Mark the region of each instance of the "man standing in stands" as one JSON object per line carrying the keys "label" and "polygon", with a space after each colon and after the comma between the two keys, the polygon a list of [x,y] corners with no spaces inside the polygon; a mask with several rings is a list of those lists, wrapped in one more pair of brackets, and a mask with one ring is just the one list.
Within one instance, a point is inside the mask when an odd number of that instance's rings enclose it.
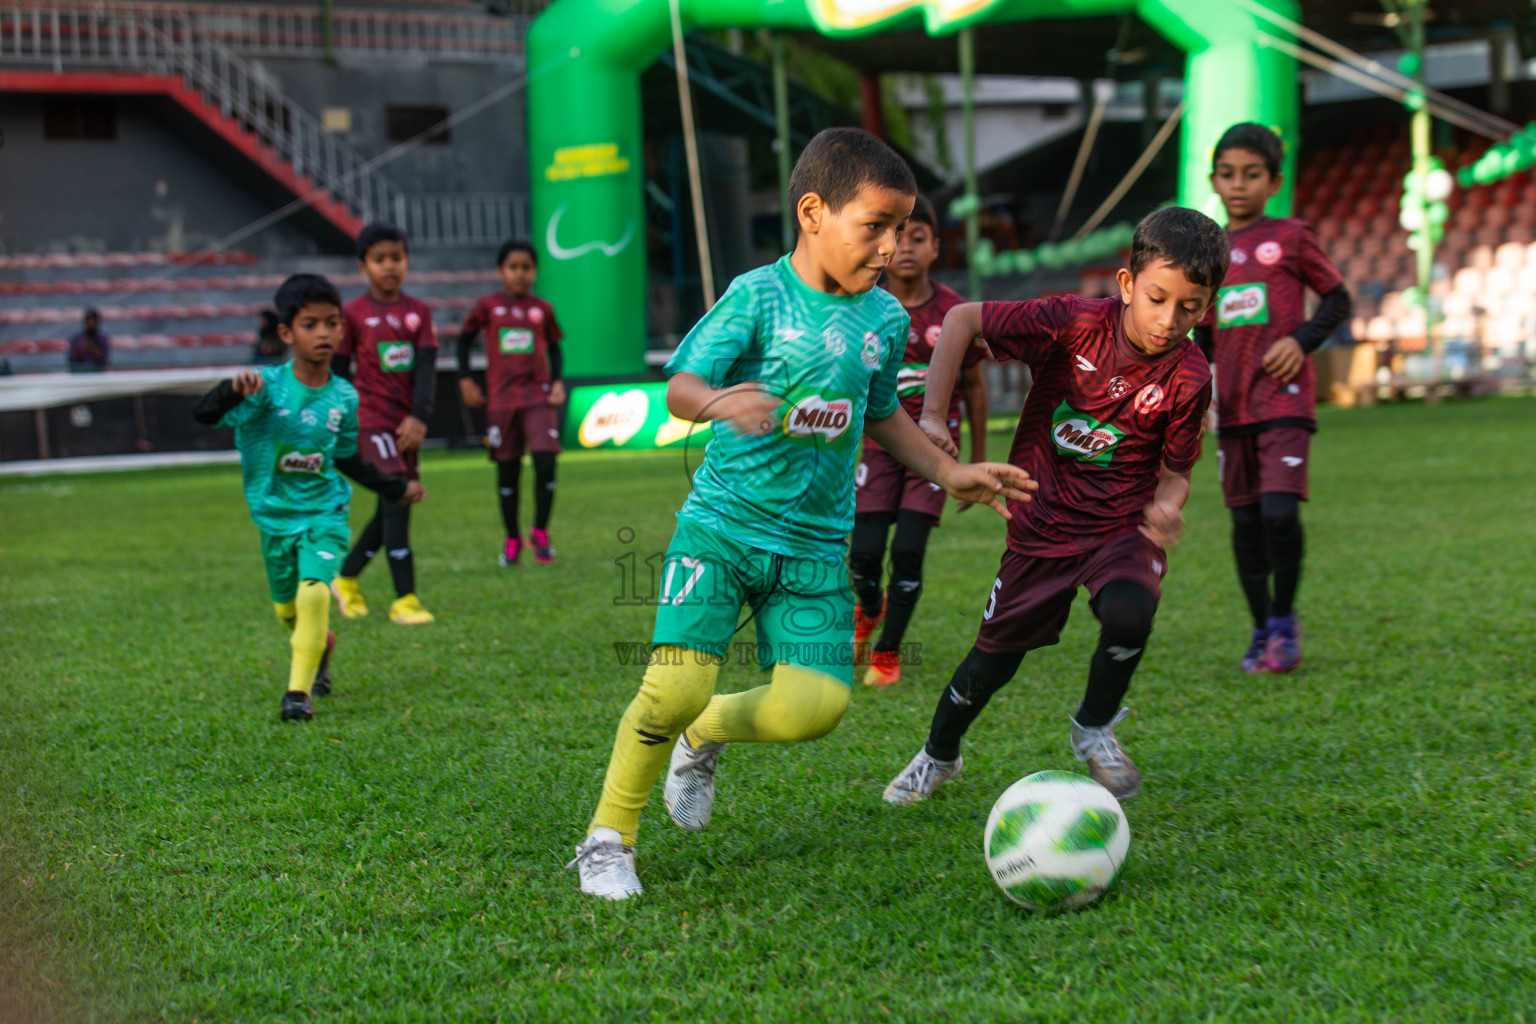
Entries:
{"label": "man standing in stands", "polygon": [[106,369],[110,358],[110,337],[100,330],[100,316],[95,308],[86,308],[83,319],[83,329],[71,337],[68,342],[67,359],[70,372],[98,372]]}

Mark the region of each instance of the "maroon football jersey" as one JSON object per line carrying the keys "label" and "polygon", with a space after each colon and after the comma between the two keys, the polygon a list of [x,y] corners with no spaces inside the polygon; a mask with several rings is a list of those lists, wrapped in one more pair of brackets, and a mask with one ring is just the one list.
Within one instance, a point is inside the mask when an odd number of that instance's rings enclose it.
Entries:
{"label": "maroon football jersey", "polygon": [[1213,326],[1219,424],[1223,437],[1233,430],[1246,427],[1245,434],[1266,426],[1315,426],[1315,371],[1309,358],[1293,381],[1284,385],[1263,370],[1263,357],[1273,343],[1305,324],[1305,288],[1324,295],[1343,283],[1340,274],[1321,249],[1308,223],[1298,219],[1265,217],[1241,231],[1230,232],[1231,264],[1207,324]]}
{"label": "maroon football jersey", "polygon": [[512,409],[547,403],[551,380],[549,349],[563,338],[551,305],[542,299],[532,295],[514,299],[501,292],[480,297],[463,323],[464,332],[482,332],[487,361],[487,403],[491,410]]}
{"label": "maroon football jersey", "polygon": [[395,303],[382,303],[366,293],[348,302],[344,309],[345,335],[336,353],[352,358],[352,379],[359,396],[358,428],[363,431],[394,430],[412,411],[417,361],[437,359],[437,337],[430,310],[424,302],[403,294]]}
{"label": "maroon football jersey", "polygon": [[[920,306],[905,308],[910,318],[908,339],[897,378],[897,391],[900,404],[914,421],[921,417],[929,366],[945,315],[953,308],[968,300],[941,283],[933,282],[934,294]],[[960,411],[963,397],[962,390],[957,380],[945,418],[953,438],[958,444],[960,437]],[[978,338],[962,359],[962,371],[976,365],[988,355],[985,341]],[[879,449],[878,443],[867,437],[866,446]]]}
{"label": "maroon football jersey", "polygon": [[1143,522],[1145,507],[1154,495],[1161,465],[1179,473],[1191,469],[1200,456],[1202,422],[1210,402],[1210,369],[1200,349],[1187,338],[1162,356],[1147,356],[1133,347],[1123,332],[1123,303],[1118,296],[1099,299],[1064,296],[1020,302],[985,302],[982,330],[996,359],[1027,362],[1034,376],[1008,460],[1028,472],[1039,485],[1031,503],[1009,502],[1008,548],[1024,555],[1060,557],[1092,551],[1109,538]]}

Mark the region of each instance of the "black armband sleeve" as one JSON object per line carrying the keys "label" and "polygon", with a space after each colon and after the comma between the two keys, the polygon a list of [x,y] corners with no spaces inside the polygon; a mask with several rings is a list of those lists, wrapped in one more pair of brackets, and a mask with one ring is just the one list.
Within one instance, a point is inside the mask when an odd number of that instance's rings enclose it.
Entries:
{"label": "black armband sleeve", "polygon": [[471,356],[472,348],[478,332],[466,330],[460,333],[457,342],[457,366],[459,379],[472,378]]}
{"label": "black armband sleeve", "polygon": [[1197,325],[1192,331],[1192,338],[1205,356],[1208,362],[1214,361],[1214,328],[1207,325]]}
{"label": "black armband sleeve", "polygon": [[406,492],[407,480],[402,476],[384,474],[354,451],[352,455],[334,460],[336,468],[359,484],[379,494],[389,500],[397,500]]}
{"label": "black armband sleeve", "polygon": [[1312,319],[1290,334],[1308,355],[1317,350],[1350,315],[1352,310],[1352,301],[1346,285],[1340,284],[1337,288],[1324,295]]}
{"label": "black armband sleeve", "polygon": [[437,349],[428,349],[432,357],[424,359],[418,358],[415,370],[415,383],[411,415],[425,423],[430,422],[435,402],[436,378],[436,363]]}
{"label": "black armband sleeve", "polygon": [[193,418],[196,422],[215,427],[222,418],[244,400],[244,396],[235,392],[232,379],[227,379],[220,382],[200,398],[193,410]]}
{"label": "black armband sleeve", "polygon": [[563,381],[563,356],[559,342],[549,343],[547,350],[552,381]]}
{"label": "black armband sleeve", "polygon": [[332,359],[331,367],[333,374],[352,383],[351,366],[351,356],[340,354],[335,354]]}

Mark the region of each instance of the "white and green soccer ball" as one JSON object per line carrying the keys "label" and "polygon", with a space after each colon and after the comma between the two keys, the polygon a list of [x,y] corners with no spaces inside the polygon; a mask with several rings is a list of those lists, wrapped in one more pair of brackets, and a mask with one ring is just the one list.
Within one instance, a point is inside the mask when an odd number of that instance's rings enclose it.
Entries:
{"label": "white and green soccer ball", "polygon": [[1010,786],[996,801],[987,821],[984,836],[984,853],[993,878],[1009,898],[1030,910],[1048,912],[1075,910],[1090,904],[1110,890],[1117,881],[1129,847],[1129,827],[1119,803],[1109,791],[1085,775],[1063,771],[1043,771],[1029,775]]}

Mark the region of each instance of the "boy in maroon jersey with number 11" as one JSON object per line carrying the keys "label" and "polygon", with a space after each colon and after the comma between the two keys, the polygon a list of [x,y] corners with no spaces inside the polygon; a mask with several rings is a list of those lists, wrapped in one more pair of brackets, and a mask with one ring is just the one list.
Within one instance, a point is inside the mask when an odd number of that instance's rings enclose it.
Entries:
{"label": "boy in maroon jersey with number 11", "polygon": [[931,362],[921,427],[941,448],[954,449],[944,418],[960,364],[975,338],[983,335],[996,358],[1026,361],[1035,374],[1008,460],[1039,482],[1033,502],[1010,504],[1007,546],[983,612],[977,640],[940,696],[926,744],[884,791],[884,800],[897,805],[919,802],[961,771],[960,740],[995,692],[1011,680],[1028,651],[1057,643],[1078,587],[1086,587],[1102,630],[1089,666],[1085,696],[1071,720],[1071,746],[1094,778],[1122,801],[1139,793],[1141,775],[1114,735],[1113,727],[1126,713],[1119,707],[1148,641],[1167,564],[1166,549],[1178,541],[1210,396],[1210,366],[1187,334],[1207,312],[1228,268],[1226,235],[1214,221],[1191,209],[1167,208],[1148,216],[1135,231],[1128,268],[1119,270],[1120,296],[1101,299],[1070,297],[960,305],[947,315]]}
{"label": "boy in maroon jersey with number 11", "polygon": [[[338,374],[352,381],[359,395],[359,452],[383,473],[419,480],[418,455],[432,411],[436,381],[437,337],[429,306],[401,291],[409,263],[406,235],[397,228],[380,223],[364,226],[357,239],[358,262],[370,289],[347,303],[344,311],[345,335],[333,361]],[[360,533],[331,586],[345,618],[359,618],[369,614],[357,578],[382,547],[386,552],[397,597],[390,607],[390,621],[404,625],[430,624],[435,617],[423,607],[415,592],[414,558],[409,539],[410,508],[381,500],[375,514]]]}
{"label": "boy in maroon jersey with number 11", "polygon": [[473,379],[469,357],[476,335],[485,333],[488,401],[487,442],[498,471],[498,488],[506,537],[498,563],[506,568],[517,565],[522,546],[518,515],[521,460],[525,448],[531,452],[535,478],[535,514],[530,540],[536,562],[549,563],[555,559],[548,528],[555,486],[556,457],[560,450],[558,409],[565,401],[560,343],[563,336],[550,303],[530,293],[537,276],[537,256],[530,242],[509,240],[498,252],[497,268],[504,290],[480,297],[465,320],[457,347],[460,393],[467,408],[487,406],[487,398]]}
{"label": "boy in maroon jersey with number 11", "polygon": [[[1241,667],[1248,672],[1287,672],[1301,664],[1300,632],[1294,602],[1301,574],[1304,541],[1298,504],[1308,498],[1307,467],[1311,436],[1315,429],[1315,374],[1309,357],[1350,314],[1351,300],[1340,274],[1323,252],[1306,221],[1265,216],[1265,204],[1281,188],[1282,143],[1273,131],[1257,123],[1242,123],[1227,129],[1215,148],[1211,181],[1227,212],[1232,266],[1209,320],[1194,335],[1215,365],[1222,486],[1233,524],[1233,546],[1240,581],[1254,621],[1253,636]],[[1311,320],[1305,318],[1304,301],[1307,287],[1323,298]]]}

